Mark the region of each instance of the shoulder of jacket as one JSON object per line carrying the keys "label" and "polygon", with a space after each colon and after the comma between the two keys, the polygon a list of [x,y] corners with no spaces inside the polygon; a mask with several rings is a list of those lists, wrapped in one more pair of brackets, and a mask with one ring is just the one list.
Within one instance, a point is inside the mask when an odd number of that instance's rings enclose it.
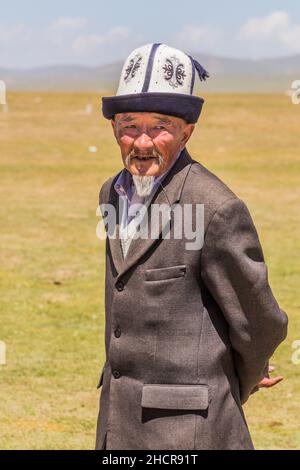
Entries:
{"label": "shoulder of jacket", "polygon": [[208,190],[213,188],[219,193],[226,193],[229,195],[236,196],[235,194],[223,180],[214,173],[198,161],[193,160],[191,166],[190,177],[197,179],[201,178],[202,182],[201,186],[203,190]]}
{"label": "shoulder of jacket", "polygon": [[120,173],[119,171],[118,173],[108,178],[102,185],[99,192],[99,204],[106,203],[107,203],[110,197],[111,190],[115,181]]}
{"label": "shoulder of jacket", "polygon": [[224,181],[203,165],[193,159],[185,187],[186,189],[187,199],[204,204],[206,215],[209,220],[217,210],[221,209],[224,204],[231,199],[236,200],[240,200],[238,196],[228,186]]}
{"label": "shoulder of jacket", "polygon": [[191,166],[185,185],[185,201],[204,205],[204,210],[205,226],[208,226],[214,217],[214,216],[218,215],[231,218],[230,217],[237,213],[246,211],[248,216],[249,214],[248,208],[242,199],[232,190],[215,174],[203,165],[195,160],[193,160]]}

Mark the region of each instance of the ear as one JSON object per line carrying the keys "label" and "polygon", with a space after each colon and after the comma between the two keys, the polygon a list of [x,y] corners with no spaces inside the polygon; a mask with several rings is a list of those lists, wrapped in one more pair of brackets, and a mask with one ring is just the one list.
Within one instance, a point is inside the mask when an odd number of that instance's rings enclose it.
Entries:
{"label": "ear", "polygon": [[112,126],[115,137],[117,141],[118,141],[116,129],[116,125],[117,125],[115,120],[114,119],[110,119],[112,120],[110,121]]}
{"label": "ear", "polygon": [[184,146],[185,146],[192,134],[194,130],[195,126],[194,124],[186,124],[185,128],[184,128],[182,137],[181,141]]}

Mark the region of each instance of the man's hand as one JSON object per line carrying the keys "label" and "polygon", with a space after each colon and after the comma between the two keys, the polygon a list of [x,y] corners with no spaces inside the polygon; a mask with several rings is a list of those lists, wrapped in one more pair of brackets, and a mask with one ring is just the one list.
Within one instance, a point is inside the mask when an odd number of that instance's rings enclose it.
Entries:
{"label": "man's hand", "polygon": [[[267,377],[265,377],[258,383],[257,387],[260,388],[268,388],[272,387],[282,381],[284,377],[282,376],[278,376],[273,378]],[[274,371],[275,369],[275,367],[271,366],[269,366],[268,371],[270,373]]]}

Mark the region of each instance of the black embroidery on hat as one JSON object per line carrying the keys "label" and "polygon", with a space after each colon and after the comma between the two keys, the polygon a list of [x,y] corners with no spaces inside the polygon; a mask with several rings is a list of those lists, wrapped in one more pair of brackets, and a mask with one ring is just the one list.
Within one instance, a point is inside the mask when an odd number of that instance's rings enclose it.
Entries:
{"label": "black embroidery on hat", "polygon": [[140,67],[141,66],[142,56],[138,54],[134,57],[134,58],[130,60],[129,64],[125,71],[125,75],[124,80],[127,84],[132,78],[134,78],[137,71]]}
{"label": "black embroidery on hat", "polygon": [[180,63],[180,61],[176,56],[172,56],[172,57],[166,59],[165,66],[164,64],[163,70],[165,74],[164,78],[168,81],[170,86],[174,88],[178,88],[178,86],[182,86],[184,82],[185,76],[186,78],[185,68],[183,63]]}

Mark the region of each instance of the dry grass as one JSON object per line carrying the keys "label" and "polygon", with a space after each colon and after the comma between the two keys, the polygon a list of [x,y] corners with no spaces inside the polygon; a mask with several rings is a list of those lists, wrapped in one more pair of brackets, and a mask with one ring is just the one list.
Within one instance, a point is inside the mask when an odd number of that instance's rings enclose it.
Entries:
{"label": "dry grass", "polygon": [[[0,449],[93,449],[98,403],[97,379],[104,360],[104,313],[103,300],[104,244],[96,238],[98,191],[104,180],[121,168],[119,150],[113,139],[110,124],[100,116],[100,97],[95,95],[14,93],[9,95],[10,113],[0,113],[1,202],[0,299],[1,322],[0,339],[7,343],[7,365],[0,367],[1,402],[0,415]],[[299,118],[300,106],[292,105],[288,97],[277,95],[208,95],[202,116],[188,147],[191,154],[219,176],[247,203],[259,232],[269,270],[269,279],[275,295],[290,319],[288,340],[276,351],[273,363],[286,380],[274,389],[256,393],[245,407],[256,448],[300,449],[299,412],[299,366],[291,364],[292,342],[300,337],[299,302],[299,221]],[[93,101],[95,112],[89,116],[83,113],[87,101]],[[88,152],[89,145],[96,145],[99,151],[94,154]]]}

